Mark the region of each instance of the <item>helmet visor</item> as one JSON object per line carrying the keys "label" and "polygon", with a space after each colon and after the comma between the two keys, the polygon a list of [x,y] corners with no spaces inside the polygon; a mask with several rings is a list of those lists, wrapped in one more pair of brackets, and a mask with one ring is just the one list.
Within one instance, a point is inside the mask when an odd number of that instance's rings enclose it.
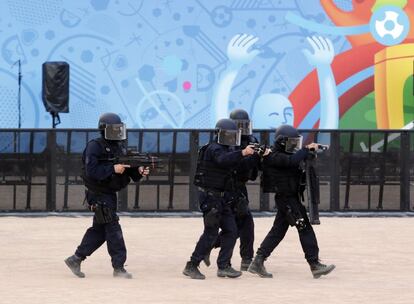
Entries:
{"label": "helmet visor", "polygon": [[252,124],[250,120],[234,120],[234,121],[239,129],[241,129],[241,134],[244,135],[252,135]]}
{"label": "helmet visor", "polygon": [[126,128],[125,124],[121,123],[121,124],[107,124],[104,130],[105,139],[110,140],[124,140],[127,138],[126,133]]}
{"label": "helmet visor", "polygon": [[217,143],[224,145],[231,146],[240,146],[241,140],[241,130],[222,130],[222,129],[218,131],[217,139]]}
{"label": "helmet visor", "polygon": [[286,141],[285,147],[285,151],[288,153],[294,153],[301,149],[302,147],[302,145],[303,137],[301,136],[297,137],[288,137]]}

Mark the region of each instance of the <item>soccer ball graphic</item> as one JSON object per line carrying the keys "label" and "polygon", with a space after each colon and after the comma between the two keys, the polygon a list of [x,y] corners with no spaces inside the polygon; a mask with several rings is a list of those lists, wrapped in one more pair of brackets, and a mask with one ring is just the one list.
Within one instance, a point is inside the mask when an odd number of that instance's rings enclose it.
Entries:
{"label": "soccer ball graphic", "polygon": [[410,24],[409,19],[405,12],[398,7],[394,6],[384,6],[379,9],[375,11],[371,18],[370,23],[370,30],[375,40],[382,44],[387,46],[394,45],[401,43],[407,36],[409,32]]}
{"label": "soccer ball graphic", "polygon": [[386,11],[385,13],[385,17],[382,21],[376,20],[375,23],[375,27],[376,31],[382,38],[386,35],[390,35],[394,38],[392,39],[397,39],[403,32],[404,31],[404,27],[403,25],[398,23],[398,18],[399,14],[394,11]]}

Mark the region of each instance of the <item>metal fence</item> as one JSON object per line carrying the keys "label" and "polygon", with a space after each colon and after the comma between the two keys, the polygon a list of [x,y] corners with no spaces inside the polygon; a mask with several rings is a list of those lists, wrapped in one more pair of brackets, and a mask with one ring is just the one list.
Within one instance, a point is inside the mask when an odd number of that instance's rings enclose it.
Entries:
{"label": "metal fence", "polygon": [[[330,149],[318,157],[317,165],[320,178],[321,200],[320,210],[329,211],[362,211],[367,210],[410,211],[413,207],[411,200],[413,190],[412,183],[413,169],[414,132],[407,130],[338,130],[328,131],[302,130],[305,142],[318,141],[330,145]],[[96,129],[0,129],[0,211],[83,211],[84,187],[80,176],[82,152],[88,140],[100,136]],[[165,167],[139,182],[131,184],[119,194],[119,209],[123,211],[182,211],[197,210],[196,190],[192,183],[197,157],[198,148],[212,139],[212,130],[192,130],[180,129],[168,130],[130,129],[128,133],[128,146],[134,146],[140,151],[159,155],[165,162]],[[267,194],[261,193],[260,179],[247,184],[252,210],[270,211],[274,209],[273,199]],[[273,132],[268,130],[258,130],[254,134],[263,143],[272,143]]]}

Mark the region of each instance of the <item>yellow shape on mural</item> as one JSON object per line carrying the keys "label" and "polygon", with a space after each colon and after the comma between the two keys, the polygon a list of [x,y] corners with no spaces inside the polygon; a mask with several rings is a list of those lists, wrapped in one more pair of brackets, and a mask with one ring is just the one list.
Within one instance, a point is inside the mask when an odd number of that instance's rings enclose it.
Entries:
{"label": "yellow shape on mural", "polygon": [[406,0],[377,0],[373,7],[372,8],[372,12],[376,12],[375,11],[383,6],[387,6],[390,5],[399,7],[403,9],[407,4],[408,1]]}
{"label": "yellow shape on mural", "polygon": [[403,44],[389,47],[388,47],[379,52],[375,56],[375,101],[377,124],[377,129],[401,129],[404,125],[404,87],[407,79],[413,74],[414,54],[414,44]]}

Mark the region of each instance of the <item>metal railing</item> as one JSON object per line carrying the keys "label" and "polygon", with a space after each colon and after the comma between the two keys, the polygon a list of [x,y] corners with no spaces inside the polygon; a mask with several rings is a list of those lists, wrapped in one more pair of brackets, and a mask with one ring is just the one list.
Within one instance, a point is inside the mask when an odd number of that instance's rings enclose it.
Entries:
{"label": "metal railing", "polygon": [[[319,141],[330,145],[330,149],[318,157],[317,165],[320,177],[321,201],[320,210],[331,211],[363,211],[367,210],[410,211],[413,206],[411,200],[413,168],[414,132],[409,130],[302,130],[305,142]],[[75,211],[86,210],[82,204],[84,197],[84,186],[80,177],[82,152],[88,140],[100,136],[96,129],[0,129],[0,211]],[[160,129],[130,129],[128,133],[128,146],[134,146],[140,151],[159,155],[165,162],[165,166],[147,178],[138,183],[133,183],[119,193],[119,209],[123,211],[185,211],[198,210],[196,188],[192,185],[199,147],[208,142],[213,136],[212,130]],[[252,209],[264,211],[274,210],[273,198],[261,192],[259,179],[248,183],[248,189]],[[254,134],[262,143],[271,144],[274,133],[270,130],[257,130]]]}

